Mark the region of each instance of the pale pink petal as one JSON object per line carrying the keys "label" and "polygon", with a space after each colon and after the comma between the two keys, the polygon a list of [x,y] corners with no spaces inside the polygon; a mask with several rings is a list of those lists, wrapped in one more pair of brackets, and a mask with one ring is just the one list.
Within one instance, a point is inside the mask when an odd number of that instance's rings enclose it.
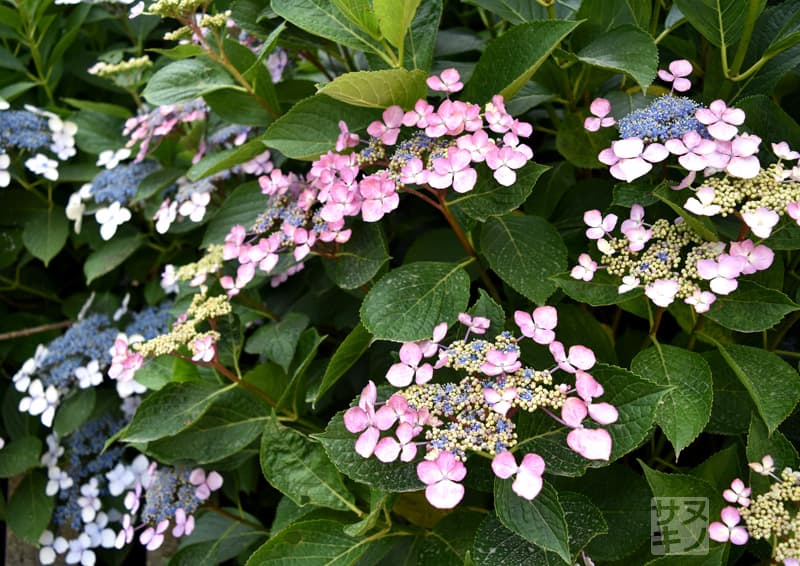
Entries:
{"label": "pale pink petal", "polygon": [[591,418],[600,424],[607,425],[616,422],[618,419],[618,411],[614,406],[607,403],[600,403],[596,404],[590,404],[588,407],[588,411]]}
{"label": "pale pink petal", "polygon": [[394,437],[385,437],[378,442],[374,450],[375,455],[378,460],[386,463],[395,461],[399,457],[401,446]]}
{"label": "pale pink petal", "polygon": [[426,488],[425,493],[426,497],[430,504],[439,509],[450,509],[456,506],[462,499],[465,491],[463,485],[449,480],[443,480],[435,484],[430,485]]}
{"label": "pale pink petal", "polygon": [[415,373],[413,368],[403,363],[396,363],[391,366],[386,375],[386,379],[392,385],[396,387],[406,387],[413,381]]}
{"label": "pale pink petal", "polygon": [[608,432],[603,429],[587,429],[575,429],[568,434],[567,439],[567,443],[570,448],[581,455],[590,460],[608,460],[610,456],[612,441]]}
{"label": "pale pink petal", "polygon": [[512,490],[519,496],[529,500],[534,499],[540,492],[543,486],[543,481],[540,474],[535,474],[524,468],[520,468],[512,485]]}
{"label": "pale pink petal", "polygon": [[576,428],[581,426],[583,419],[587,416],[588,412],[586,404],[583,400],[575,397],[566,398],[561,410],[561,418],[569,427]]}
{"label": "pale pink petal", "polygon": [[355,451],[364,458],[369,458],[373,453],[379,439],[380,434],[378,429],[374,427],[369,427],[358,438],[355,445]]}
{"label": "pale pink petal", "polygon": [[502,479],[507,479],[517,472],[518,468],[514,456],[511,452],[505,451],[495,455],[492,461],[491,466],[496,476]]}

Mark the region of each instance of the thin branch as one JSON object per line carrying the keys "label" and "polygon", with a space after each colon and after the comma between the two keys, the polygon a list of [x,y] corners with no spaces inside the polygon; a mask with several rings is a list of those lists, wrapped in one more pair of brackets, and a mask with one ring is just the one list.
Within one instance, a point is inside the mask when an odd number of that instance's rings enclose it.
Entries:
{"label": "thin branch", "polygon": [[32,335],[53,330],[57,330],[69,327],[73,322],[69,320],[47,324],[8,332],[0,334],[0,341],[9,340]]}

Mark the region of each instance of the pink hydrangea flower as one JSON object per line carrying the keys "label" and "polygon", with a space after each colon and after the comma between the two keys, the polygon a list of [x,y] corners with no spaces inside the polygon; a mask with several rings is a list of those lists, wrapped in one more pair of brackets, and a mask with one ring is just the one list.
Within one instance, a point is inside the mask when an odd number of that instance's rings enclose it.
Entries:
{"label": "pink hydrangea flower", "polygon": [[800,200],[793,202],[787,204],[786,211],[789,216],[796,221],[797,224],[800,225]]}
{"label": "pink hydrangea flower", "polygon": [[208,474],[201,468],[196,468],[191,473],[189,479],[190,484],[195,485],[195,496],[202,501],[208,499],[213,491],[220,489],[223,484],[223,479],[221,475],[214,470]]}
{"label": "pink hydrangea flower", "polygon": [[477,180],[477,174],[476,170],[470,167],[471,159],[470,152],[466,150],[455,148],[450,148],[446,157],[440,157],[433,160],[433,172],[430,174],[428,182],[430,186],[439,189],[444,189],[452,186],[455,191],[461,193],[469,192],[473,189]]}
{"label": "pink hydrangea flower", "polygon": [[241,264],[237,269],[236,279],[227,275],[220,278],[220,285],[226,290],[229,297],[232,297],[238,294],[255,276],[255,265],[252,263]]}
{"label": "pink hydrangea flower", "polygon": [[222,254],[223,260],[228,260],[238,258],[241,248],[246,236],[246,229],[241,225],[234,225],[225,237]]}
{"label": "pink hydrangea flower", "polygon": [[622,283],[618,287],[618,294],[623,294],[631,291],[639,287],[640,283],[640,279],[631,275],[627,275],[622,277]]}
{"label": "pink hydrangea flower", "polygon": [[349,132],[347,125],[342,119],[338,123],[340,134],[337,138],[335,149],[338,153],[346,149],[356,147],[359,143],[360,139],[358,134]]}
{"label": "pink hydrangea flower", "polygon": [[395,393],[387,400],[386,404],[375,412],[374,421],[379,430],[387,430],[393,426],[398,420],[404,420],[405,415],[411,411],[408,405],[407,399],[401,394]]}
{"label": "pink hydrangea flower", "polygon": [[699,108],[695,113],[696,119],[706,126],[709,134],[719,141],[730,141],[738,134],[738,126],[743,125],[745,118],[745,113],[740,109],[728,107],[724,101],[719,99],[713,101],[708,108]]}
{"label": "pink hydrangea flower", "polygon": [[604,217],[599,210],[594,209],[585,212],[583,216],[584,223],[590,227],[585,231],[587,239],[596,240],[604,237],[613,230],[616,225],[618,218],[616,214],[609,214]]}
{"label": "pink hydrangea flower", "polygon": [[454,507],[462,500],[464,493],[464,487],[459,482],[466,476],[466,467],[450,452],[441,451],[434,461],[424,460],[417,465],[417,475],[422,482],[427,485],[425,492],[427,500],[435,507],[441,509],[449,509]]}
{"label": "pink hydrangea flower", "polygon": [[705,216],[713,216],[719,213],[721,209],[720,205],[712,204],[716,195],[715,190],[709,186],[700,186],[694,196],[689,198],[684,205],[685,209],[695,214]]}
{"label": "pink hydrangea flower", "polygon": [[551,306],[544,306],[536,308],[531,314],[520,310],[514,312],[514,319],[522,334],[527,337],[531,338],[536,342],[543,345],[549,345],[555,338],[555,334],[554,330],[557,325],[557,312],[555,308]]}
{"label": "pink hydrangea flower", "polygon": [[413,441],[414,435],[414,427],[408,423],[401,423],[396,430],[396,434],[397,438],[391,437],[385,437],[379,441],[374,451],[377,458],[383,462],[390,462],[394,461],[399,457],[402,462],[410,462],[415,458],[417,451],[417,446]]}
{"label": "pink hydrangea flower", "polygon": [[563,344],[559,341],[553,341],[548,346],[551,354],[559,367],[564,371],[571,373],[575,373],[579,370],[587,371],[593,367],[596,362],[596,358],[592,350],[582,345],[574,345],[569,348],[569,352],[567,353]]}
{"label": "pink hydrangea flower", "polygon": [[481,129],[471,134],[465,134],[459,137],[456,141],[458,148],[470,151],[471,161],[476,163],[485,161],[487,153],[497,148],[495,144],[489,137],[486,131]]}
{"label": "pink hydrangea flower", "polygon": [[609,460],[612,446],[612,440],[610,434],[604,429],[574,428],[567,436],[567,445],[575,452],[590,460]]}
{"label": "pink hydrangea flower", "polygon": [[679,289],[679,282],[669,279],[658,279],[645,286],[645,295],[655,304],[660,307],[667,307],[672,303]]}
{"label": "pink hydrangea flower", "polygon": [[679,92],[683,92],[688,91],[691,87],[691,81],[685,77],[689,76],[694,68],[688,60],[682,59],[672,61],[669,65],[668,70],[658,69],[658,75],[660,79],[668,83],[672,83],[672,88]]}
{"label": "pink hydrangea flower", "polygon": [[493,176],[497,182],[504,186],[512,186],[516,181],[516,174],[515,170],[524,166],[528,160],[527,156],[511,147],[507,146],[500,148],[496,147],[488,151],[485,156],[485,160],[488,167],[494,171]]}
{"label": "pink hydrangea flower", "polygon": [[746,487],[741,479],[737,478],[732,481],[730,488],[723,491],[723,498],[730,503],[734,503],[744,507],[749,507],[751,500],[750,501],[751,487]]}
{"label": "pink hydrangea flower", "polygon": [[417,384],[423,384],[429,381],[433,375],[433,367],[428,363],[419,365],[423,357],[423,353],[421,347],[417,344],[412,342],[408,342],[403,344],[399,352],[400,362],[392,365],[387,372],[386,378],[389,383],[396,387],[405,387],[415,380]]}
{"label": "pink hydrangea flower", "polygon": [[426,169],[421,159],[414,157],[406,162],[406,163],[402,168],[400,174],[400,182],[404,184],[410,184],[423,185],[428,182],[430,171]]}
{"label": "pink hydrangea flower", "polygon": [[504,102],[504,98],[500,95],[493,95],[491,102],[486,103],[484,116],[490,130],[496,133],[504,133],[510,130],[514,122],[513,117],[507,113]]}
{"label": "pink hydrangea flower", "polygon": [[506,414],[511,407],[511,403],[517,396],[517,389],[512,387],[500,390],[490,387],[482,389],[485,402],[492,408],[492,410],[505,417]]}
{"label": "pink hydrangea flower", "polygon": [[727,506],[721,512],[722,523],[716,521],[711,523],[708,528],[708,534],[711,539],[718,542],[730,542],[735,545],[743,545],[749,540],[749,534],[744,526],[738,526],[741,519],[741,515],[737,509],[731,506]]}
{"label": "pink hydrangea flower", "polygon": [[164,541],[164,533],[167,529],[169,525],[169,519],[163,519],[154,527],[149,527],[142,532],[139,539],[140,543],[146,546],[148,551],[152,551],[158,549]]}
{"label": "pink hydrangea flower", "polygon": [[627,234],[627,232],[633,229],[638,228],[643,226],[644,214],[644,208],[638,204],[634,204],[631,208],[630,217],[622,223],[620,229],[623,234]]}
{"label": "pink hydrangea flower", "polygon": [[613,126],[616,122],[614,118],[609,116],[611,109],[611,104],[606,98],[595,98],[590,105],[590,111],[592,116],[587,117],[584,121],[584,127],[587,131],[596,132],[601,128]]}
{"label": "pink hydrangea flower", "polygon": [[503,352],[499,350],[491,349],[486,355],[486,360],[481,366],[481,371],[488,376],[496,376],[505,373],[512,373],[516,371],[521,367],[521,363],[518,359],[519,355],[518,351]]}
{"label": "pink hydrangea flower", "polygon": [[473,317],[466,313],[459,313],[458,318],[459,322],[468,327],[468,333],[471,333],[481,335],[486,333],[486,330],[491,326],[491,321],[484,317],[478,317],[480,316]]}
{"label": "pink hydrangea flower", "polygon": [[780,218],[777,212],[765,207],[760,207],[754,211],[742,212],[742,218],[754,234],[760,238],[766,238],[770,236],[773,228],[779,222]]}
{"label": "pink hydrangea flower", "polygon": [[774,460],[770,455],[765,455],[760,462],[751,462],[747,464],[752,470],[760,475],[764,476],[768,476],[775,471]]}
{"label": "pink hydrangea flower", "polygon": [[376,416],[374,405],[377,395],[376,385],[370,380],[361,392],[358,405],[347,410],[343,417],[345,428],[352,433],[361,433],[355,444],[355,451],[364,458],[371,456],[378,442],[380,434],[375,422]]}
{"label": "pink hydrangea flower", "polygon": [[707,291],[703,291],[698,288],[693,291],[692,295],[684,299],[684,303],[691,305],[697,313],[701,314],[707,312],[712,304],[716,301],[716,296],[714,293]]}
{"label": "pink hydrangea flower", "polygon": [[660,143],[649,143],[646,148],[642,139],[633,137],[612,142],[612,146],[599,152],[598,159],[603,163],[610,166],[610,173],[617,179],[630,182],[648,173],[652,168],[652,164],[662,161],[668,157],[669,151]]}
{"label": "pink hydrangea flower", "polygon": [[362,198],[361,207],[362,219],[366,222],[374,222],[378,221],[386,214],[396,209],[399,204],[399,196],[396,190],[396,186],[394,181],[380,174],[368,176],[362,180],[359,185],[359,190]]}
{"label": "pink hydrangea flower", "polygon": [[710,281],[711,290],[715,293],[722,295],[727,295],[733,291],[738,287],[738,283],[737,279],[747,263],[746,258],[739,256],[733,256],[726,254],[721,254],[716,260],[710,259],[706,259],[698,260],[697,265],[698,274],[702,279]]}
{"label": "pink hydrangea flower", "polygon": [[403,119],[403,125],[410,127],[426,128],[428,124],[428,119],[434,112],[434,107],[425,100],[420,98],[415,104],[414,109],[405,113]]}
{"label": "pink hydrangea flower", "polygon": [[459,72],[454,68],[447,68],[439,76],[433,75],[427,78],[426,82],[429,88],[433,90],[448,93],[448,94],[458,92],[465,86],[461,80]]}
{"label": "pink hydrangea flower", "polygon": [[439,344],[445,337],[448,329],[448,325],[446,322],[442,322],[434,327],[432,340],[425,340],[419,343],[419,345],[422,350],[423,356],[427,358],[433,356],[438,352]]}
{"label": "pink hydrangea flower", "polygon": [[189,535],[193,532],[195,524],[194,516],[190,514],[188,516],[184,508],[179,508],[175,513],[175,526],[172,531],[172,535],[177,538],[179,538],[185,535]]}
{"label": "pink hydrangea flower", "polygon": [[368,126],[367,131],[371,136],[380,139],[381,142],[388,146],[395,145],[403,120],[405,114],[400,106],[396,105],[392,105],[382,113],[383,121],[374,121]]}
{"label": "pink hydrangea flower", "polygon": [[666,141],[664,145],[672,154],[679,156],[678,160],[681,165],[689,171],[701,171],[707,167],[707,160],[706,156],[716,151],[716,145],[714,141],[702,138],[698,132],[694,131],[689,131],[683,135],[680,139],[671,139]]}
{"label": "pink hydrangea flower", "polygon": [[572,278],[582,280],[587,282],[592,280],[598,267],[597,262],[593,261],[588,253],[581,253],[578,258],[578,265],[574,266],[571,271],[570,274]]}
{"label": "pink hydrangea flower", "polygon": [[514,456],[511,452],[505,451],[499,453],[493,458],[491,466],[496,476],[502,479],[506,479],[516,474],[516,477],[512,485],[512,490],[518,495],[528,500],[534,499],[540,492],[543,486],[542,476],[545,468],[545,462],[539,455],[531,453],[524,456],[518,467]]}
{"label": "pink hydrangea flower", "polygon": [[733,176],[747,179],[756,177],[760,170],[760,163],[756,154],[761,140],[758,136],[745,134],[735,138],[731,141],[718,141],[716,151],[706,157],[709,167],[715,170],[724,171]]}
{"label": "pink hydrangea flower", "polygon": [[764,245],[755,246],[751,240],[748,239],[740,242],[732,242],[730,246],[730,255],[735,257],[738,256],[745,258],[747,262],[743,267],[741,271],[742,275],[748,275],[769,268],[772,264],[775,254],[770,248]]}
{"label": "pink hydrangea flower", "polygon": [[213,337],[210,335],[195,338],[189,345],[193,353],[191,360],[208,363],[213,360],[215,353],[215,349]]}
{"label": "pink hydrangea flower", "polygon": [[652,237],[652,230],[643,226],[638,226],[640,227],[630,229],[624,233],[629,243],[628,248],[631,251],[641,251],[645,245]]}

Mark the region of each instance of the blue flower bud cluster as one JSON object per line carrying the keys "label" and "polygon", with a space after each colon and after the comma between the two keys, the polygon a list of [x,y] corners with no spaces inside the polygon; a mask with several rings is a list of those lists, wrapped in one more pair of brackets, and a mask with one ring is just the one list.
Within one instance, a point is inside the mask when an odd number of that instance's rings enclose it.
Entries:
{"label": "blue flower bud cluster", "polygon": [[111,169],[107,169],[98,174],[92,182],[91,194],[97,203],[110,203],[114,202],[127,203],[134,197],[140,183],[144,178],[159,168],[155,161],[144,161],[121,164]]}
{"label": "blue flower bud cluster", "polygon": [[0,150],[9,148],[9,147],[22,149],[32,152],[44,148],[48,148],[52,142],[51,131],[46,117],[24,110],[9,110],[0,112]]}
{"label": "blue flower bud cluster", "polygon": [[702,105],[690,99],[667,94],[658,98],[645,108],[637,109],[619,120],[619,133],[622,138],[629,138],[636,137],[648,142],[658,142],[662,143],[669,139],[679,138],[689,131],[696,131],[704,137],[708,137],[705,126],[696,119],[695,112]]}
{"label": "blue flower bud cluster", "polygon": [[146,340],[152,339],[168,330],[170,321],[173,317],[170,311],[172,305],[172,301],[167,301],[155,306],[146,308],[132,315],[132,321],[126,326],[124,331],[127,336],[140,335]]}
{"label": "blue flower bud cluster", "polygon": [[191,472],[190,468],[164,468],[157,469],[145,494],[145,502],[142,512],[141,519],[145,524],[155,525],[165,519],[171,519],[178,509],[183,509],[188,516],[195,511],[201,502],[195,494],[196,486],[192,485],[189,480]]}

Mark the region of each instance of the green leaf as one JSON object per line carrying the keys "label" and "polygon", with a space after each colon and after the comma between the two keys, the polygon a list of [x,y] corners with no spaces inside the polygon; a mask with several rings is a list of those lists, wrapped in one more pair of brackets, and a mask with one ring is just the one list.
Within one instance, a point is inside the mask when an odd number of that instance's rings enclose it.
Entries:
{"label": "green leaf", "polygon": [[148,82],[142,94],[147,102],[155,106],[174,104],[182,104],[193,100],[206,94],[233,84],[233,80],[224,69],[212,62],[205,59],[185,59],[172,62],[155,72]]}
{"label": "green leaf", "polygon": [[478,289],[478,299],[472,307],[467,311],[472,317],[481,316],[490,320],[491,324],[487,332],[487,336],[493,336],[501,333],[504,329],[506,316],[502,307],[495,302],[487,292],[482,289]]}
{"label": "green leaf", "polygon": [[206,230],[201,247],[205,248],[212,244],[222,244],[225,238],[233,226],[238,224],[244,226],[246,230],[251,228],[259,216],[266,209],[267,197],[262,193],[258,181],[251,181],[238,186],[228,197],[209,223]]}
{"label": "green leaf", "polygon": [[421,69],[427,73],[431,67],[443,9],[443,0],[425,0],[418,8],[410,29],[405,38],[405,52],[403,62],[403,67],[411,69]]}
{"label": "green leaf", "polygon": [[349,21],[365,32],[373,39],[380,39],[381,35],[379,29],[378,20],[369,0],[331,0],[332,4],[342,12]]}
{"label": "green leaf", "polygon": [[55,416],[53,429],[60,437],[64,437],[75,430],[91,416],[95,408],[96,396],[94,388],[80,389],[74,394],[61,403]]}
{"label": "green leaf", "polygon": [[69,223],[60,207],[54,207],[47,210],[39,210],[33,213],[24,225],[22,236],[22,240],[27,250],[35,257],[41,260],[47,266],[63,247],[66,242],[69,230]]}
{"label": "green leaf", "polygon": [[342,342],[334,353],[329,362],[315,397],[314,404],[354,365],[367,350],[372,341],[372,336],[365,328],[362,323],[358,323]]}
{"label": "green leaf", "polygon": [[474,72],[466,87],[465,98],[476,103],[484,103],[496,94],[501,94],[506,100],[510,100],[534,74],[541,65],[562,40],[578,26],[580,22],[557,20],[524,23],[510,28],[501,36],[489,42],[484,52],[479,59]]}
{"label": "green leaf", "polygon": [[456,509],[437,522],[433,529],[427,532],[419,553],[416,559],[416,564],[428,564],[440,566],[461,566],[466,563],[465,558],[471,547],[477,530],[485,515],[475,510]]}
{"label": "green leaf", "polygon": [[435,326],[443,321],[451,322],[466,309],[469,296],[469,277],[460,265],[435,262],[417,262],[402,266],[384,276],[374,285],[365,298],[360,310],[361,320],[367,330],[378,340],[406,341],[419,340],[431,336]]}
{"label": "green leaf", "polygon": [[[639,463],[643,470],[647,481],[655,498],[691,497],[696,498],[707,498],[710,504],[709,517],[718,517],[723,505],[723,501],[721,495],[712,484],[701,478],[685,474],[660,472],[649,467],[639,459]],[[705,528],[693,535],[706,536]],[[675,527],[674,522],[669,522],[670,527]],[[682,533],[684,536],[693,533]]]}
{"label": "green leaf", "polygon": [[324,95],[315,95],[299,102],[269,127],[263,140],[266,146],[277,149],[288,158],[310,160],[335,147],[336,141],[340,133],[338,122],[344,118],[350,131],[356,131],[365,127],[374,120],[380,118],[380,113],[377,109],[352,106]]}
{"label": "green leaf", "polygon": [[[251,126],[267,126],[274,120],[273,116],[265,107],[261,105],[256,97],[247,92],[243,92],[237,87],[225,87],[203,94],[203,98],[215,114],[227,122]],[[235,150],[240,148],[231,148]]]}
{"label": "green leaf", "polygon": [[691,25],[697,29],[706,39],[716,47],[732,45],[739,39],[748,16],[748,0],[675,0],[675,3]]}
{"label": "green leaf", "polygon": [[771,328],[781,321],[786,314],[799,310],[800,306],[778,290],[762,286],[752,281],[742,280],[736,290],[731,294],[718,296],[712,308],[705,314],[708,318],[729,329],[741,332],[757,332]]}
{"label": "green leaf", "polygon": [[85,261],[84,266],[84,273],[86,277],[87,285],[99,277],[108,273],[120,265],[142,246],[145,238],[140,233],[134,236],[114,238],[109,242],[104,243],[102,247],[88,256]]}
{"label": "green leaf", "polygon": [[545,19],[547,15],[546,11],[542,6],[535,2],[530,2],[527,0],[473,0],[473,3],[497,15],[512,24],[519,24],[535,20]]}
{"label": "green leaf", "polygon": [[36,436],[23,436],[7,442],[5,446],[0,450],[0,478],[10,478],[23,473],[31,468],[39,466],[42,449],[42,443]]}
{"label": "green leaf", "polygon": [[566,269],[566,261],[567,251],[557,230],[540,216],[508,215],[500,217],[493,217],[483,227],[480,241],[481,253],[488,261],[492,269],[512,288],[541,306],[555,290],[557,285],[549,277]]}
{"label": "green leaf", "polygon": [[264,355],[279,365],[287,372],[294,356],[300,336],[309,324],[308,316],[298,313],[289,313],[285,318],[277,322],[272,322],[259,328],[247,341],[244,349],[246,353]]}
{"label": "green leaf", "polygon": [[158,192],[174,184],[185,172],[182,170],[174,168],[162,169],[157,170],[143,178],[140,182],[132,202],[133,203],[144,201]]}
{"label": "green leaf", "polygon": [[516,209],[524,203],[531,193],[539,178],[550,167],[530,162],[517,172],[517,180],[512,186],[508,187],[501,185],[492,177],[487,169],[480,169],[478,176],[478,180],[473,190],[464,194],[452,192],[448,201],[448,205],[458,205],[465,214],[474,219],[484,222],[490,217],[504,215]]}
{"label": "green leaf", "polygon": [[[272,8],[277,14],[298,27],[312,34],[326,38],[343,45],[359,50],[378,53],[383,51],[379,45],[371,38],[369,34],[362,31],[362,25],[354,25],[352,19],[358,15],[354,10],[346,14],[339,8],[353,2],[345,0],[338,2],[339,6],[335,5],[331,0],[274,0],[271,4]],[[360,24],[368,24],[368,16],[362,13],[363,18],[355,18]]]}
{"label": "green leaf", "polygon": [[170,355],[163,355],[157,357],[146,364],[136,372],[136,381],[151,390],[158,390],[164,387],[168,383],[173,382],[197,380],[198,376],[197,366],[192,363]]}
{"label": "green leaf", "polygon": [[262,401],[243,388],[234,388],[216,400],[194,424],[175,435],[148,443],[146,452],[163,463],[183,464],[188,462],[192,464],[210,464],[236,454],[253,442],[262,433],[264,421],[268,418],[269,409]]}
{"label": "green leaf", "polygon": [[656,342],[654,346],[639,353],[631,363],[631,370],[656,384],[670,387],[658,407],[656,414],[656,422],[662,429],[673,445],[677,460],[681,451],[695,439],[709,421],[712,407],[712,376],[710,368],[701,355],[684,349],[667,345],[662,345]]}
{"label": "green leaf", "polygon": [[302,332],[298,343],[297,350],[291,364],[289,371],[291,378],[278,400],[277,409],[282,410],[288,408],[296,414],[301,410],[305,401],[305,392],[303,379],[306,371],[314,359],[319,346],[327,336],[320,336],[313,327]]}
{"label": "green leaf", "polygon": [[665,555],[647,562],[644,566],[721,566],[726,563],[726,553],[727,545],[722,544],[711,547],[706,554],[698,555]]}
{"label": "green leaf", "polygon": [[633,25],[628,24],[618,27],[603,34],[576,54],[577,58],[586,64],[627,74],[633,78],[644,92],[655,77],[658,66],[658,50],[652,36],[645,31]]}
{"label": "green leaf", "polygon": [[704,358],[711,368],[713,377],[713,404],[710,420],[706,428],[707,432],[718,434],[737,435],[747,433],[749,415],[756,410],[749,393],[742,383],[718,351],[712,350],[703,353]]}
{"label": "green leaf", "polygon": [[55,498],[46,495],[45,490],[47,480],[43,472],[35,470],[28,473],[19,484],[8,502],[6,513],[7,523],[16,536],[30,544],[36,545],[41,534],[49,524],[54,506]]}
{"label": "green leaf", "polygon": [[416,491],[425,487],[418,478],[416,472],[416,464],[399,462],[383,463],[374,458],[364,458],[355,452],[355,445],[358,435],[351,433],[344,427],[343,416],[344,412],[339,412],[329,423],[324,433],[313,436],[321,442],[330,459],[339,471],[351,479],[385,491],[398,492]]}
{"label": "green leaf", "polygon": [[[556,553],[545,551],[507,529],[495,515],[490,515],[482,523],[476,535],[472,555],[477,566],[492,566],[496,564],[507,566],[525,566],[530,564],[563,566],[563,562]],[[606,523],[601,511],[585,496],[576,493],[563,491],[558,494],[569,529],[569,543],[571,554],[574,559],[590,541],[608,531]]]}
{"label": "green leaf", "polygon": [[[588,471],[585,476],[578,478],[558,478],[557,485],[562,494],[564,489],[577,491],[589,498],[602,513],[607,525],[608,534],[600,534],[589,543],[586,553],[596,560],[608,561],[621,560],[631,554],[650,537],[650,508],[651,492],[643,477],[622,464],[613,464],[607,467]],[[571,529],[572,521],[568,520]]]}
{"label": "green leaf", "polygon": [[658,202],[658,198],[652,195],[653,186],[648,183],[620,183],[614,186],[613,191],[613,195],[612,206],[622,206],[630,209],[634,204],[639,204],[642,206],[647,206]]}
{"label": "green leaf", "polygon": [[259,139],[253,139],[240,146],[215,152],[205,156],[198,162],[190,167],[186,174],[191,181],[196,181],[246,162],[264,153],[266,150],[265,144]]}
{"label": "green leaf", "polygon": [[[604,426],[612,438],[611,462],[634,450],[646,438],[652,428],[656,412],[662,398],[668,390],[651,382],[645,380],[636,374],[615,366],[603,364],[597,364],[591,373],[603,387],[605,392],[597,401],[610,403],[618,409],[619,417],[617,422]],[[552,474],[570,476],[580,476],[588,467],[598,467],[608,465],[603,461],[590,461],[575,453],[567,446],[566,439],[569,429],[555,424],[550,418],[533,415],[535,429],[529,432],[522,430],[518,431],[520,438],[525,438],[518,445],[517,451],[538,453],[547,463],[547,471]]]}
{"label": "green leaf", "polygon": [[404,44],[405,37],[408,30],[422,0],[373,0],[373,7],[379,23],[382,35],[394,46],[398,48]]}
{"label": "green leaf", "polygon": [[200,381],[181,383],[170,383],[145,398],[138,408],[131,422],[121,433],[120,439],[129,442],[147,442],[173,435],[189,427],[203,415],[217,398],[237,386],[232,384],[224,388],[216,384]]}
{"label": "green leaf", "polygon": [[70,118],[78,127],[75,139],[78,149],[91,153],[96,154],[108,149],[122,147],[126,141],[121,134],[123,130],[124,120],[107,114],[86,110],[81,110]]}
{"label": "green leaf", "polygon": [[196,57],[204,55],[204,51],[200,46],[193,43],[186,43],[177,45],[171,48],[164,49],[162,48],[148,48],[147,51],[162,55],[173,60],[187,59],[192,57]]}
{"label": "green leaf", "polygon": [[[359,558],[366,553],[371,545],[382,544],[382,538],[355,538],[343,533],[343,524],[333,520],[321,519],[319,520],[304,520],[291,525],[274,536],[252,554],[247,562],[247,566],[312,566],[316,565],[335,566],[344,566],[357,563]],[[390,534],[384,537],[405,536]]]}
{"label": "green leaf", "polygon": [[262,542],[267,536],[265,529],[256,527],[260,524],[257,518],[236,508],[222,508],[226,515],[215,512],[206,512],[197,517],[191,539],[184,539],[184,544],[190,540],[191,544],[182,547],[170,560],[171,566],[200,566],[205,559],[212,566],[232,559],[257,542]]}
{"label": "green leaf", "polygon": [[352,225],[353,232],[350,239],[344,244],[339,246],[336,255],[332,258],[324,260],[325,270],[329,277],[342,289],[356,289],[366,284],[375,277],[390,259],[386,237],[381,223],[367,223],[357,222]]}
{"label": "green leaf", "polygon": [[264,428],[261,442],[260,459],[262,472],[271,485],[301,506],[308,504],[346,511],[354,509],[354,497],[346,488],[340,474],[331,462],[320,444],[289,428],[282,426],[274,418],[268,420]]}
{"label": "green leaf", "polygon": [[800,376],[796,370],[775,354],[761,349],[748,346],[731,344],[729,345],[717,344],[721,355],[748,391],[771,434],[789,415],[800,400]]}
{"label": "green leaf", "polygon": [[87,110],[111,116],[122,119],[126,119],[132,116],[131,112],[128,108],[114,104],[109,103],[90,101],[66,97],[61,99],[66,103],[80,110]]}
{"label": "green leaf", "polygon": [[568,543],[568,532],[566,519],[556,491],[546,480],[538,496],[530,501],[520,497],[512,491],[512,479],[503,480],[495,478],[495,509],[498,517],[504,526],[524,539],[543,549],[553,551],[566,562],[570,562],[570,551]]}
{"label": "green leaf", "polygon": [[[386,70],[350,72],[340,75],[330,82],[319,88],[318,92],[350,105],[360,107],[374,108],[383,110],[393,105],[398,105],[407,110],[413,107],[417,100],[427,96],[426,73],[420,70],[408,70],[399,68]],[[405,0],[391,0],[399,5]]]}

